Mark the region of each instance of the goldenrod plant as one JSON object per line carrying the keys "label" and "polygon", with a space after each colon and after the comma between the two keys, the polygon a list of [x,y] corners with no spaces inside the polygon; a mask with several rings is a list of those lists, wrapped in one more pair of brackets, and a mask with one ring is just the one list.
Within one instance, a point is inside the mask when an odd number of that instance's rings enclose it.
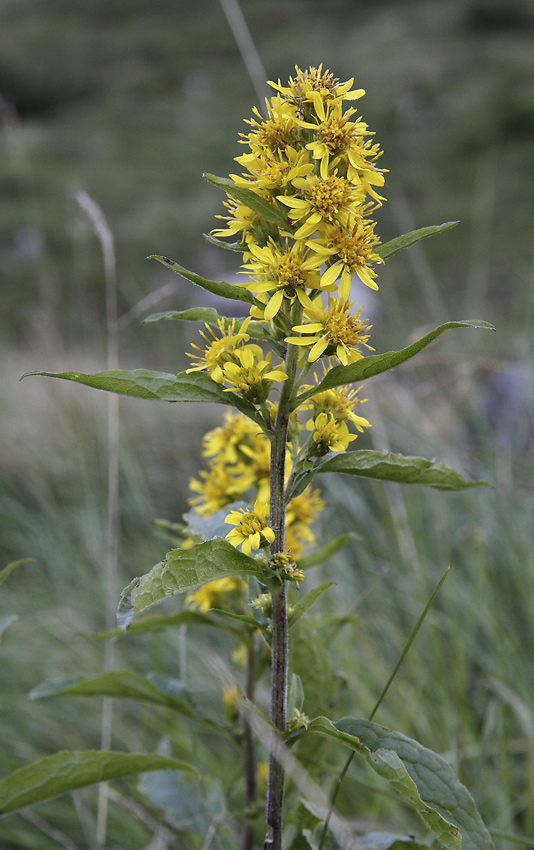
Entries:
{"label": "goldenrod plant", "polygon": [[[42,685],[38,695],[93,694],[147,699],[175,710],[189,722],[209,726],[209,733],[230,736],[242,752],[243,794],[239,813],[215,823],[211,836],[192,838],[188,846],[275,850],[319,850],[323,848],[429,846],[432,840],[447,850],[491,850],[493,843],[472,798],[443,758],[401,733],[376,724],[372,719],[390,683],[379,696],[371,717],[329,717],[330,704],[318,716],[310,716],[305,684],[291,665],[292,631],[333,582],[307,589],[308,570],[343,548],[351,531],[314,549],[314,522],[325,506],[316,480],[329,473],[426,486],[451,492],[479,485],[436,461],[354,447],[359,436],[373,424],[365,417],[365,381],[410,360],[449,328],[492,328],[481,320],[450,321],[399,351],[374,352],[372,329],[353,293],[353,280],[377,291],[381,264],[399,251],[456,223],[421,228],[382,245],[372,216],[385,200],[386,180],[379,147],[356,105],[365,92],[320,67],[297,71],[287,84],[270,83],[276,94],[267,102],[265,115],[255,108],[241,139],[245,152],[236,158],[240,173],[226,178],[204,175],[226,192],[225,213],[207,240],[242,257],[242,280],[232,284],[209,280],[160,255],[154,259],[199,287],[247,307],[246,317],[226,317],[207,307],[155,314],[144,321],[174,320],[205,323],[190,355],[190,368],[176,375],[144,370],[114,370],[95,374],[34,372],[127,396],[170,402],[212,402],[229,407],[222,423],[204,436],[203,451],[207,466],[190,481],[190,509],[181,522],[164,526],[175,545],[163,560],[123,590],[118,606],[116,635],[198,624],[231,631],[239,646],[220,669],[239,671],[221,680],[223,717],[214,720],[192,703],[185,688],[119,671]],[[421,837],[381,832],[371,834],[336,814],[332,806],[346,767],[326,796],[314,782],[322,771],[305,746],[325,738],[367,763],[422,819]],[[83,785],[142,771],[166,769],[194,773],[203,768],[163,755],[86,751],[53,755],[0,781],[0,810],[4,813]],[[172,614],[145,614],[154,604],[183,593],[184,607]],[[269,679],[270,707],[262,698]],[[356,806],[351,819],[366,817]]]}

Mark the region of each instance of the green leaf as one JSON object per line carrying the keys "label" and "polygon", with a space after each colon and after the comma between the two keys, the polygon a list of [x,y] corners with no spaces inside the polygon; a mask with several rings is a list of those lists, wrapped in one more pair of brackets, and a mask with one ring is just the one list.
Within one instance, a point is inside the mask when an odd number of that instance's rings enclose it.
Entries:
{"label": "green leaf", "polygon": [[[151,323],[162,320],[191,321],[200,321],[211,326],[218,327],[222,320],[225,330],[234,325],[236,334],[240,329],[245,320],[232,317],[221,316],[214,308],[204,307],[196,307],[183,311],[170,311],[152,314],[144,319],[141,324]],[[249,336],[260,339],[267,339],[271,337],[268,332],[260,323],[254,322],[250,322],[246,331]]]}
{"label": "green leaf", "polygon": [[335,582],[327,582],[308,592],[295,606],[288,619],[288,626],[290,627],[294,625]]}
{"label": "green leaf", "polygon": [[131,397],[170,402],[193,402],[218,403],[233,406],[260,425],[265,425],[252,404],[232,392],[225,392],[222,387],[203,372],[183,372],[176,375],[140,369],[132,371],[121,370],[107,371],[90,374],[75,372],[52,373],[43,371],[33,371],[24,373],[21,379],[31,376],[46,376],[76,382],[93,388]]}
{"label": "green leaf", "polygon": [[329,370],[321,382],[315,387],[297,396],[294,404],[295,408],[309,398],[322,391],[353,382],[359,382],[396,367],[413,357],[446,330],[463,327],[480,328],[496,330],[491,324],[481,320],[451,321],[441,325],[414,343],[398,351],[392,351],[382,354],[365,357],[347,366],[336,366]]}
{"label": "green leaf", "polygon": [[481,481],[469,482],[453,469],[442,464],[417,457],[405,456],[384,451],[361,450],[339,454],[329,459],[317,469],[317,473],[334,472],[387,481],[409,484],[421,484],[440,490],[455,491],[477,486],[490,486],[487,482]]}
{"label": "green leaf", "polygon": [[127,628],[135,616],[157,603],[178,593],[194,589],[214,580],[237,575],[245,576],[256,575],[263,581],[274,574],[259,561],[244,554],[221,537],[194,545],[188,549],[174,549],[169,552],[164,561],[154,566],[150,572],[142,577],[134,579],[122,593],[117,613],[117,623],[122,630]]}
{"label": "green leaf", "polygon": [[14,570],[20,566],[26,563],[36,561],[32,558],[25,558],[9,563],[4,569],[0,571],[0,586]]}
{"label": "green leaf", "polygon": [[126,631],[117,627],[113,629],[99,633],[84,632],[78,633],[79,636],[98,641],[144,633],[157,633],[169,628],[185,625],[201,625],[222,628],[225,627],[210,615],[194,611],[187,610],[166,615],[156,614],[146,616],[131,623]]}
{"label": "green leaf", "polygon": [[0,816],[13,812],[25,807],[92,784],[132,775],[148,771],[167,769],[197,773],[196,769],[185,762],[154,754],[121,753],[120,752],[90,751],[63,751],[47,757],[33,764],[20,768],[0,781]]}
{"label": "green leaf", "polygon": [[169,269],[193,283],[210,292],[215,295],[232,300],[236,300],[252,304],[255,302],[254,296],[244,287],[240,287],[224,282],[213,281],[189,271],[166,257],[158,255],[151,255],[146,259],[155,259]]}
{"label": "green leaf", "polygon": [[373,832],[358,836],[358,848],[362,850],[407,850],[402,846],[407,843],[413,850],[425,850],[427,846],[416,841],[410,836],[394,834],[383,832]]}
{"label": "green leaf", "polygon": [[384,260],[392,256],[402,250],[410,247],[423,239],[438,233],[451,229],[460,223],[459,221],[453,221],[434,226],[428,226],[405,234],[395,238],[380,246],[376,249],[376,253]]}
{"label": "green leaf", "polygon": [[308,730],[339,740],[364,757],[378,774],[386,779],[397,792],[407,799],[442,845],[450,850],[495,850],[492,840],[480,817],[472,797],[455,776],[449,764],[440,756],[413,740],[369,721],[351,718],[345,718],[335,723],[330,722],[327,718],[319,717],[310,723]]}
{"label": "green leaf", "polygon": [[207,242],[216,246],[230,251],[239,253],[243,253],[244,249],[242,245],[238,242],[230,243],[216,237],[211,234],[207,233],[203,233],[203,237]]}
{"label": "green leaf", "polygon": [[146,677],[129,670],[113,671],[96,675],[73,675],[42,683],[32,690],[27,696],[32,700],[51,697],[93,696],[131,699],[143,702],[147,702],[171,709],[194,721],[218,730],[227,730],[227,724],[212,719],[203,714],[194,703],[188,692],[178,680],[152,673]]}
{"label": "green leaf", "polygon": [[147,678],[130,670],[108,672],[96,675],[73,675],[42,683],[32,690],[27,696],[33,700],[43,698],[65,696],[105,696],[132,699],[149,702],[176,710],[190,717],[196,717],[196,711],[187,693],[177,682],[174,694],[164,691]]}
{"label": "green leaf", "polygon": [[263,219],[274,224],[288,229],[288,223],[287,216],[277,208],[272,206],[267,200],[261,197],[251,190],[245,187],[239,187],[229,178],[222,178],[205,172],[203,176],[214,185],[224,190],[232,197],[240,203],[246,206]]}
{"label": "green leaf", "polygon": [[310,568],[322,563],[342,549],[346,544],[349,539],[357,540],[361,538],[353,532],[349,532],[341,535],[317,549],[297,560],[298,569],[303,570]]}

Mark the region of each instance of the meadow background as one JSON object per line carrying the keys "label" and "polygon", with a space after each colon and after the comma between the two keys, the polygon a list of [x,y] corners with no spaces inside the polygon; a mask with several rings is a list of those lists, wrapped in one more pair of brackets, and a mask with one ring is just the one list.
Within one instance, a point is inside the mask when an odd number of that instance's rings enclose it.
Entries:
{"label": "meadow background", "polygon": [[[319,697],[327,695],[333,715],[368,715],[433,588],[449,563],[452,572],[376,719],[413,736],[452,760],[503,850],[534,845],[534,645],[532,292],[534,284],[534,4],[526,0],[359,0],[241,0],[241,7],[268,78],[286,80],[295,66],[322,65],[368,91],[358,106],[384,151],[388,202],[377,214],[382,241],[417,227],[460,219],[461,225],[388,261],[379,278],[380,293],[366,303],[377,351],[398,348],[447,319],[484,318],[499,331],[451,331],[391,378],[382,375],[365,385],[372,430],[357,445],[438,459],[493,485],[457,495],[336,479],[323,486],[328,505],[319,539],[349,530],[357,536],[341,554],[310,575],[307,586],[334,578],[337,584],[298,646],[303,668],[310,662],[308,714],[324,710]],[[101,249],[75,194],[83,189],[100,205],[115,239],[120,322],[120,367],[180,371],[195,331],[172,323],[138,326],[147,313],[196,305],[200,291],[144,257],[161,253],[206,277],[231,280],[233,255],[208,245],[202,237],[222,211],[222,194],[201,178],[204,171],[225,176],[234,170],[242,122],[258,98],[219,0],[4,0],[0,5],[0,411],[0,569],[14,559],[31,558],[0,589],[0,775],[58,749],[100,746],[100,706],[96,700],[27,700],[27,692],[47,678],[102,669],[102,645],[76,635],[104,628],[107,458],[107,398],[93,390],[43,378],[17,379],[28,369],[97,371],[106,367],[105,290]],[[150,523],[156,516],[177,521],[187,506],[187,478],[199,468],[202,432],[222,419],[221,409],[121,400],[120,589],[163,557],[168,545]],[[93,790],[34,808],[0,822],[1,849],[95,848]],[[116,665],[177,676],[184,658],[197,696],[218,711],[221,691],[209,662],[214,649],[208,635],[119,640]],[[228,745],[193,736],[161,711],[124,702],[115,706],[114,747],[153,750],[165,732],[177,757],[195,754],[227,785]],[[148,848],[157,809],[147,787],[115,783],[107,847]],[[370,794],[374,780],[354,764],[340,796],[339,809],[348,817],[419,831],[408,812],[388,798]],[[186,808],[165,815],[183,828],[186,844],[172,837],[168,846],[196,846],[184,825]],[[326,788],[338,770],[343,754],[330,753],[322,774]],[[319,617],[338,616],[326,642]],[[125,793],[138,795],[133,810]]]}

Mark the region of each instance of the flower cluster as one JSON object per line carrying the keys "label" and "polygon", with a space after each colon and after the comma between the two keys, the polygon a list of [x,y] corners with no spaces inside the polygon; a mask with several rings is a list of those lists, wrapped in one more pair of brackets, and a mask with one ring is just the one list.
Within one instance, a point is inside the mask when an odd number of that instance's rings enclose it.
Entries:
{"label": "flower cluster", "polygon": [[280,382],[288,378],[282,368],[272,368],[272,356],[270,351],[265,357],[260,345],[248,343],[250,336],[246,331],[250,320],[248,316],[237,331],[235,319],[230,321],[221,318],[218,323],[219,335],[210,326],[206,325],[207,334],[203,331],[199,331],[206,344],[204,348],[193,344],[193,348],[200,353],[190,353],[194,364],[187,372],[206,371],[213,380],[220,384],[226,383],[225,391],[237,391],[252,404],[261,404],[267,399],[273,382]]}
{"label": "flower cluster", "polygon": [[[248,150],[236,160],[243,170],[227,182],[225,226],[212,231],[215,240],[232,236],[243,254],[241,286],[252,304],[245,320],[223,318],[201,332],[202,344],[192,346],[190,372],[206,372],[215,382],[256,408],[259,418],[250,419],[241,414],[227,412],[223,425],[205,435],[203,455],[208,459],[207,468],[191,481],[191,506],[203,517],[228,508],[226,539],[249,556],[268,550],[279,555],[270,511],[271,485],[271,458],[280,407],[289,422],[284,458],[277,458],[284,471],[285,538],[284,551],[293,564],[314,540],[312,524],[325,505],[318,491],[300,482],[316,461],[330,452],[343,452],[370,423],[354,411],[362,402],[357,391],[339,387],[321,392],[316,374],[313,383],[302,385],[303,376],[321,362],[326,373],[334,360],[348,367],[373,350],[369,344],[370,327],[351,298],[351,282],[355,275],[367,286],[376,290],[374,265],[380,261],[371,213],[384,201],[379,191],[384,184],[384,171],[377,166],[381,151],[352,104],[364,95],[363,89],[352,90],[352,81],[342,83],[321,67],[297,72],[286,87],[271,82],[276,94],[266,102],[266,118],[256,109],[241,140]],[[189,602],[205,610],[209,595],[225,594],[227,586],[217,583],[190,595]],[[298,387],[307,398],[298,405]],[[273,390],[280,394],[276,402],[271,399]]]}
{"label": "flower cluster", "polygon": [[344,109],[344,101],[351,103],[363,96],[363,89],[351,90],[353,80],[343,83],[321,67],[303,71],[297,68],[287,87],[270,82],[277,94],[266,102],[267,118],[256,109],[249,123],[251,130],[240,139],[250,150],[235,159],[245,172],[230,176],[236,187],[252,192],[273,214],[264,217],[228,192],[226,226],[213,231],[214,237],[237,237],[244,254],[243,271],[250,279],[241,283],[256,298],[251,315],[270,323],[273,334],[288,343],[310,348],[307,355],[310,362],[332,355],[345,365],[361,357],[360,349],[367,346],[369,326],[360,318],[360,310],[351,315],[350,290],[354,274],[371,289],[376,289],[374,265],[381,261],[376,251],[379,244],[370,215],[384,199],[377,191],[384,185],[384,171],[375,164],[382,153],[354,106]]}
{"label": "flower cluster", "polygon": [[[247,500],[251,505],[250,510],[239,508],[229,511],[225,521],[232,527],[225,536],[231,543],[249,555],[269,545],[274,536],[268,520],[270,465],[270,441],[258,426],[242,414],[226,412],[223,424],[208,432],[203,439],[203,454],[208,460],[207,468],[201,471],[198,478],[190,479],[190,489],[195,495],[191,497],[190,504],[199,515],[206,517],[240,500]],[[293,559],[297,557],[316,540],[311,526],[325,506],[318,491],[309,487],[289,501],[286,514],[286,545]],[[204,612],[212,607],[227,609],[246,585],[241,579],[220,579],[204,586],[187,596],[187,604]],[[286,458],[286,480],[291,473],[291,458],[288,450]]]}

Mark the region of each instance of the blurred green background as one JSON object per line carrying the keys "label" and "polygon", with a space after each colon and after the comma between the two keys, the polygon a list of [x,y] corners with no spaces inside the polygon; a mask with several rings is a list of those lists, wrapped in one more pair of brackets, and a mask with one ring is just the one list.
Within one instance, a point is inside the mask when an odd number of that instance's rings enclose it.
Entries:
{"label": "blurred green background", "polygon": [[[451,758],[504,847],[534,846],[534,575],[532,527],[533,379],[531,321],[534,278],[534,3],[527,0],[241,0],[241,7],[268,78],[286,80],[295,66],[322,65],[368,91],[358,106],[384,151],[388,201],[377,214],[382,241],[416,227],[460,219],[461,225],[390,260],[380,274],[379,301],[372,304],[373,342],[378,351],[399,347],[443,319],[482,318],[495,323],[498,333],[457,331],[435,343],[395,377],[381,377],[366,387],[373,430],[360,444],[434,457],[491,482],[494,489],[450,495],[336,482],[329,490],[325,537],[340,520],[362,538],[324,572],[324,580],[338,578],[332,608],[358,612],[349,636],[337,642],[331,664],[347,672],[347,690],[332,713],[363,714],[371,709],[436,581],[450,562],[454,569],[428,623],[427,640],[415,645],[379,721],[396,726]],[[106,397],[85,388],[34,378],[17,383],[25,369],[96,371],[106,366],[105,289],[101,250],[75,194],[84,189],[102,209],[115,240],[120,320],[120,365],[175,372],[186,367],[185,349],[196,331],[160,323],[139,328],[143,314],[195,304],[199,290],[144,257],[161,253],[206,276],[221,279],[236,272],[232,255],[207,244],[203,238],[222,211],[222,195],[202,178],[203,171],[226,175],[235,169],[239,133],[258,98],[219,0],[4,0],[0,5],[0,354],[0,569],[15,558],[36,557],[0,587],[0,619],[17,614],[0,642],[0,774],[58,748],[99,746],[99,708],[85,701],[27,703],[26,692],[43,678],[101,669],[101,648],[73,636],[81,629],[101,629],[106,543]],[[167,550],[149,524],[154,516],[178,520],[187,503],[187,479],[198,467],[202,432],[220,420],[221,410],[126,401],[121,401],[120,586],[151,567]],[[80,848],[93,847],[92,792],[7,819],[0,826],[1,849],[61,847],[55,828]],[[130,705],[118,707],[114,745],[121,748],[156,747],[162,726]],[[140,640],[119,652],[119,663],[176,674],[174,637],[162,644]],[[151,830],[116,805],[111,814],[110,847],[149,847]],[[366,784],[354,768],[343,806]],[[178,757],[188,749],[176,729],[172,739]],[[375,817],[387,818],[389,800]],[[201,691],[209,676],[200,668]]]}

